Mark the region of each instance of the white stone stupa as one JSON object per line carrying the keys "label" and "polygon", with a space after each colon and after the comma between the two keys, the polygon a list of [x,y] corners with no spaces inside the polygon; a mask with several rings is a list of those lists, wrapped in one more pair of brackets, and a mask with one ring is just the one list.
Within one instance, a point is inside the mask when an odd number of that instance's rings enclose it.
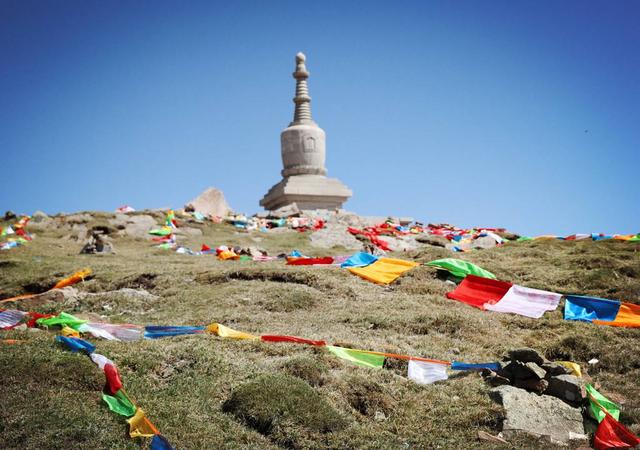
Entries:
{"label": "white stone stupa", "polygon": [[299,52],[296,56],[296,71],[292,74],[296,81],[296,87],[294,120],[281,132],[281,154],[284,168],[281,172],[283,179],[271,188],[260,202],[261,207],[272,211],[295,202],[300,210],[326,209],[338,209],[353,193],[338,179],[328,178],[325,166],[325,133],[312,119],[307,82],[309,75],[305,65],[306,56]]}

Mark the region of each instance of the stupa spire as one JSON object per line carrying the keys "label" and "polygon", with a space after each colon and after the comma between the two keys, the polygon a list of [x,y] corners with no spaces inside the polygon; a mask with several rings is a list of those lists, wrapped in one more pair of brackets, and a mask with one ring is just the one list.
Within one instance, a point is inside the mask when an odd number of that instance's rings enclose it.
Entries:
{"label": "stupa spire", "polygon": [[313,124],[310,104],[311,100],[308,89],[307,80],[310,75],[305,66],[306,57],[302,52],[296,53],[296,71],[292,74],[296,81],[296,94],[293,100],[295,104],[294,121],[289,125],[302,124]]}

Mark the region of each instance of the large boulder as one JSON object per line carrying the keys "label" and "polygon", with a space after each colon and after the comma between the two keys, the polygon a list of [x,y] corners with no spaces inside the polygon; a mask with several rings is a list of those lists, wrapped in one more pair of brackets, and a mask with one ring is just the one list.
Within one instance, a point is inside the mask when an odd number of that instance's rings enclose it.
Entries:
{"label": "large boulder", "polygon": [[192,200],[185,205],[185,211],[197,211],[205,215],[224,217],[228,215],[231,211],[231,209],[225,200],[223,192],[215,188],[208,188],[197,197]]}
{"label": "large boulder", "polygon": [[109,220],[109,223],[120,230],[119,234],[135,238],[142,238],[147,237],[150,230],[158,227],[156,220],[151,215],[141,214],[134,215],[117,213],[114,218]]}
{"label": "large boulder", "polygon": [[504,407],[505,418],[503,424],[502,434],[507,439],[518,437],[523,435],[546,439],[556,444],[566,445],[572,442],[573,444],[586,443],[587,437],[584,433],[583,419],[580,408],[574,408],[557,398],[546,395],[539,395],[508,385],[504,385],[491,389],[490,394],[491,398]]}

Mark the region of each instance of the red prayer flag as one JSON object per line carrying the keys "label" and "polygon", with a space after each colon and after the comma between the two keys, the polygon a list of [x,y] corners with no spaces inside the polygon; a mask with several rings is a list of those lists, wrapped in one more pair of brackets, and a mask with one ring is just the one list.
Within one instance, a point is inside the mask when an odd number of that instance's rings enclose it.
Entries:
{"label": "red prayer flag", "polygon": [[38,327],[36,321],[41,318],[46,318],[55,317],[55,314],[43,314],[35,312],[29,312],[28,317],[30,318],[29,319],[26,323],[27,327],[32,328]]}
{"label": "red prayer flag", "polygon": [[306,265],[331,264],[335,261],[333,257],[323,257],[319,258],[292,258],[287,261],[287,265]]}
{"label": "red prayer flag", "polygon": [[210,251],[211,251],[211,248],[205,244],[203,244],[202,243],[201,252]]}
{"label": "red prayer flag", "polygon": [[111,394],[111,395],[115,395],[116,392],[122,388],[122,382],[121,382],[117,368],[112,364],[105,364],[104,369],[106,380],[105,390]]}
{"label": "red prayer flag", "polygon": [[640,444],[640,438],[636,436],[619,422],[612,416],[605,411],[605,417],[600,423],[595,433],[593,445],[596,450],[602,450],[614,448],[620,448],[625,449],[632,448]]}
{"label": "red prayer flag", "polygon": [[265,335],[261,336],[262,341],[273,342],[288,342],[304,344],[316,346],[326,346],[326,341],[322,340],[313,340],[292,336],[270,335]]}
{"label": "red prayer flag", "polygon": [[502,299],[507,292],[513,285],[507,282],[480,277],[473,275],[467,275],[455,290],[446,294],[448,298],[460,301],[483,310],[486,303],[495,303]]}

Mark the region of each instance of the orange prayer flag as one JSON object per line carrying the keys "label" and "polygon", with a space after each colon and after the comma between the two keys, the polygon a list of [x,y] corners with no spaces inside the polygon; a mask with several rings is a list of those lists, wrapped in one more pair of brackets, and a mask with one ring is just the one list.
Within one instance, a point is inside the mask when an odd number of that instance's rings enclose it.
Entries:
{"label": "orange prayer flag", "polygon": [[592,322],[596,324],[621,327],[640,327],[640,305],[638,305],[627,303],[621,303],[620,307],[614,321],[609,321],[593,320]]}
{"label": "orange prayer flag", "polygon": [[52,289],[58,289],[73,285],[81,281],[84,281],[85,278],[90,275],[92,271],[90,268],[86,268],[75,273],[69,277],[63,279],[59,281]]}

